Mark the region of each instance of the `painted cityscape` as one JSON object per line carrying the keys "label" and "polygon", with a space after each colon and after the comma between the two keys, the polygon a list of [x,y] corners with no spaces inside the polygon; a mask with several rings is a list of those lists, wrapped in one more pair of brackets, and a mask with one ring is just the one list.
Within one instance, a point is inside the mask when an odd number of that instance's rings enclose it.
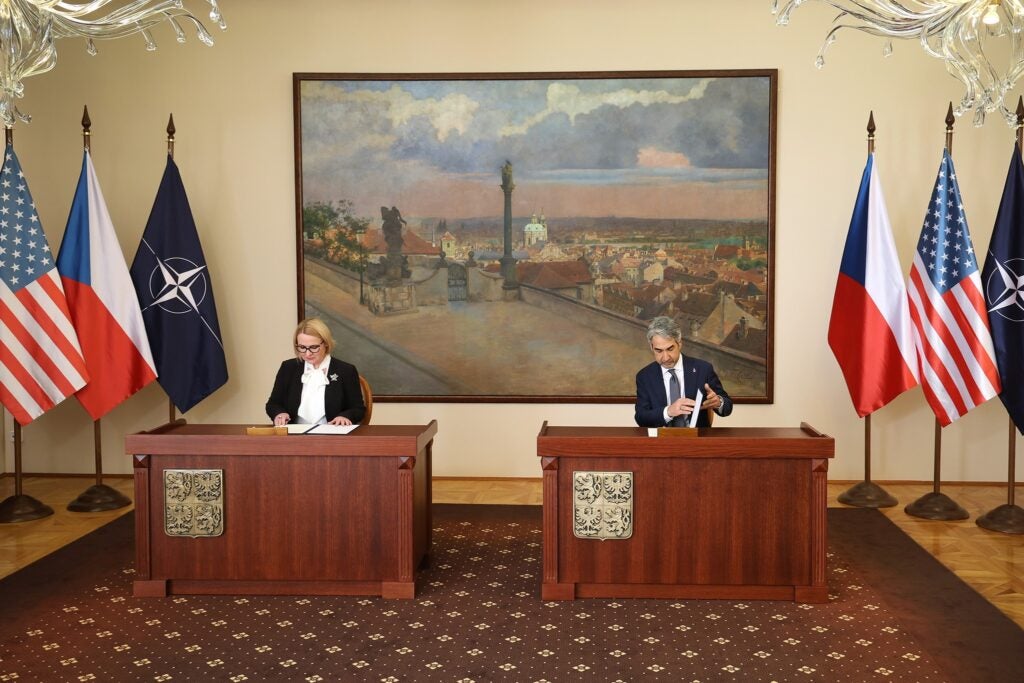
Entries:
{"label": "painted cityscape", "polygon": [[322,74],[295,74],[301,316],[322,316],[338,339],[337,356],[354,364],[384,400],[625,401],[635,396],[635,373],[652,360],[644,332],[653,316],[671,315],[683,328],[685,353],[712,361],[730,394],[740,401],[771,402],[773,191],[776,72],[765,72],[391,77],[383,80]]}

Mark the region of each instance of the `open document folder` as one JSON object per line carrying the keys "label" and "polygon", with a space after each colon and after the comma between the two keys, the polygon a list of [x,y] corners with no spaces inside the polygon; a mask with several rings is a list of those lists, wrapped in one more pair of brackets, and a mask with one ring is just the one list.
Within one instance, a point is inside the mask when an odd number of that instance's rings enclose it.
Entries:
{"label": "open document folder", "polygon": [[298,424],[287,424],[288,435],[296,434],[344,435],[349,433],[358,427],[358,424],[348,425],[340,425],[322,424],[318,425]]}

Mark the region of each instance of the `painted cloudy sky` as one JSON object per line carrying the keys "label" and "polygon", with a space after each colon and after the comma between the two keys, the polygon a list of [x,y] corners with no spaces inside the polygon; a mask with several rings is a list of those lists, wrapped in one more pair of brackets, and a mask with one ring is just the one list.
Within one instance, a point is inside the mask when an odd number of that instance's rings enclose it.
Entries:
{"label": "painted cloudy sky", "polygon": [[520,216],[543,212],[550,218],[562,216],[608,216],[654,218],[764,219],[767,215],[768,195],[770,80],[766,77],[737,78],[461,81],[304,81],[301,85],[303,201],[351,199],[360,215],[379,219],[379,206],[397,206],[406,218],[425,217],[465,218],[501,216],[503,208],[500,169],[507,158],[514,167],[513,215]]}

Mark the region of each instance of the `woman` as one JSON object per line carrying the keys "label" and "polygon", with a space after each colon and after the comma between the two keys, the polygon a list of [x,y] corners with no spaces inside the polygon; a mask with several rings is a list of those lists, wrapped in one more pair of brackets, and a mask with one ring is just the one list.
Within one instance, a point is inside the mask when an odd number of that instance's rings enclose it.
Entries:
{"label": "woman", "polygon": [[296,358],[284,361],[277,374],[271,395],[266,404],[266,411],[277,426],[290,423],[348,425],[359,423],[365,413],[358,372],[354,366],[331,357],[334,346],[333,336],[324,322],[317,318],[308,318],[298,325],[293,336]]}

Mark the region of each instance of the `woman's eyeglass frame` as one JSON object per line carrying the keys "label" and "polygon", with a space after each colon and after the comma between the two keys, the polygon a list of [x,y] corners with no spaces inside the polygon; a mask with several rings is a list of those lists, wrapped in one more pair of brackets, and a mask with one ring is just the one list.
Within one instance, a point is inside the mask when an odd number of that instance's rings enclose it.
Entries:
{"label": "woman's eyeglass frame", "polygon": [[295,348],[299,353],[317,353],[321,348],[324,344],[317,344],[308,346],[297,344],[296,343]]}

